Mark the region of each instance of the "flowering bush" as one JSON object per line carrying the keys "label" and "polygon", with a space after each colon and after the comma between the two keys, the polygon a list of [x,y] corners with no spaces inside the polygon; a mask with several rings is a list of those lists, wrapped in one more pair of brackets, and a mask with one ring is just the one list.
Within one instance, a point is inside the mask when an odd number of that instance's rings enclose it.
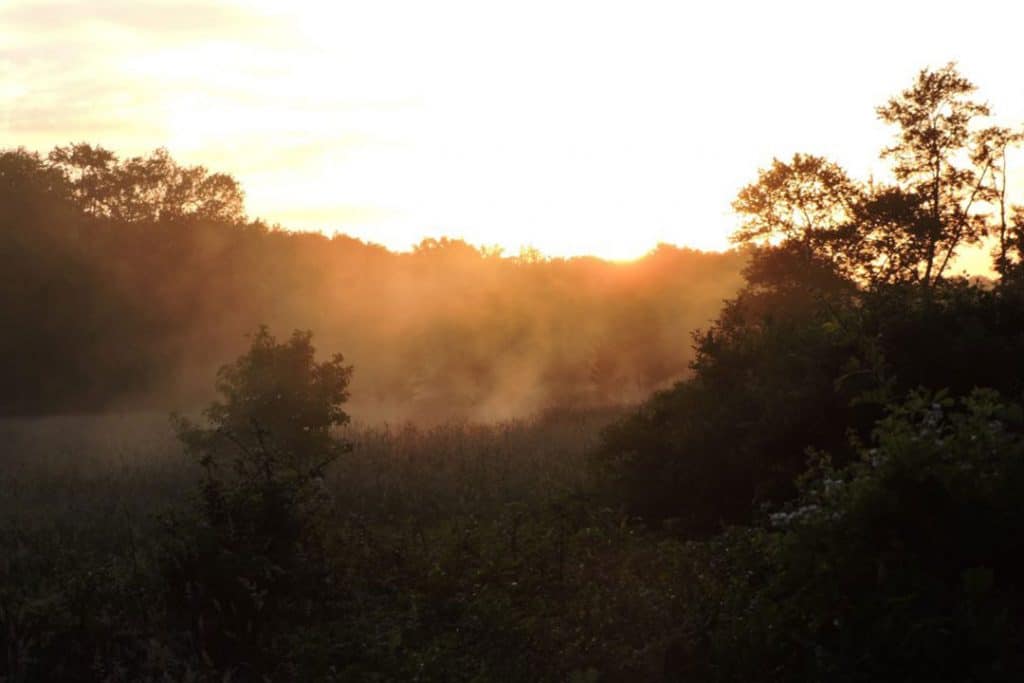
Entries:
{"label": "flowering bush", "polygon": [[1024,445],[1021,408],[990,391],[977,390],[958,403],[941,394],[914,393],[878,423],[871,446],[857,444],[860,460],[837,469],[825,454],[817,454],[796,499],[754,527],[735,529],[707,545],[713,571],[706,574],[706,596],[694,614],[702,619],[715,678],[725,680],[791,680],[796,676],[838,681],[919,680],[1003,680],[1022,667],[1020,610],[1024,607],[1024,506]]}

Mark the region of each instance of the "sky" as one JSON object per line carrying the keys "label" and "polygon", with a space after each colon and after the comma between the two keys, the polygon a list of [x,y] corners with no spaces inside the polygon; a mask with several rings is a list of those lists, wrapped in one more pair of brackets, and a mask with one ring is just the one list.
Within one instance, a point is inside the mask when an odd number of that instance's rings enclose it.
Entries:
{"label": "sky", "polygon": [[82,140],[131,156],[165,146],[178,161],[232,173],[245,187],[249,214],[288,228],[341,232],[403,251],[428,236],[446,235],[516,253],[524,245],[554,256],[589,254],[615,259],[636,258],[662,242],[708,249],[723,249],[736,222],[729,203],[774,158],[805,152],[831,157],[858,178],[879,172],[878,151],[892,137],[873,109],[910,84],[918,70],[956,61],[1004,123],[1024,123],[1024,89],[1018,45],[1024,2],[866,1],[854,3],[778,1],[746,2],[459,1],[161,0],[0,0],[0,146],[42,150]]}

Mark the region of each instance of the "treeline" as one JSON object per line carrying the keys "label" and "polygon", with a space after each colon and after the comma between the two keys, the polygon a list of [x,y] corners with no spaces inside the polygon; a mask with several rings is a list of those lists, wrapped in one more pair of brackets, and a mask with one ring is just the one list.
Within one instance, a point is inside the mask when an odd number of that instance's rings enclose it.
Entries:
{"label": "treeline", "polygon": [[13,414],[75,412],[127,406],[161,408],[198,404],[208,399],[208,378],[222,362],[246,348],[245,336],[263,322],[275,329],[311,328],[327,348],[341,348],[356,366],[354,414],[367,418],[498,418],[564,404],[601,405],[636,400],[686,374],[693,330],[705,324],[737,286],[744,255],[703,253],[663,245],[640,261],[621,265],[592,258],[548,259],[531,252],[512,258],[453,239],[426,239],[410,253],[397,253],[349,237],[291,232],[246,217],[241,187],[229,176],[178,164],[162,149],[148,156],[123,159],[100,147],[79,144],[56,148],[45,156],[21,149],[0,152],[0,323],[5,331],[0,344],[0,413]]}

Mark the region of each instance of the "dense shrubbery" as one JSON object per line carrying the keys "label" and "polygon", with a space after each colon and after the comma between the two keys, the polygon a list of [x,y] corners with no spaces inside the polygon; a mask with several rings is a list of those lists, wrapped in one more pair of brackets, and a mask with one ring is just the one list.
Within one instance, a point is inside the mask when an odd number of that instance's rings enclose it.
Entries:
{"label": "dense shrubbery", "polygon": [[[1018,278],[1023,266],[1018,248],[1024,222],[1008,222],[997,161],[1016,137],[1003,130],[979,125],[989,109],[969,99],[974,87],[949,66],[935,71],[922,71],[914,85],[878,110],[882,120],[898,125],[896,143],[882,155],[893,159],[894,186],[855,182],[830,161],[798,154],[788,163],[777,161],[740,194],[734,206],[745,220],[734,238],[755,248],[745,272],[746,285],[710,327],[696,335],[691,377],[652,397],[637,413],[611,428],[597,457],[615,499],[651,519],[678,517],[690,534],[712,534],[727,524],[749,522],[761,502],[780,502],[796,493],[792,483],[804,468],[805,447],[829,449],[838,463],[853,455],[844,445],[848,430],[865,438],[885,404],[918,387],[947,388],[959,395],[983,385],[1015,396],[1020,391],[1024,354],[1024,310]],[[1003,277],[995,284],[944,276],[958,251],[990,233],[997,237],[994,268]]]}
{"label": "dense shrubbery", "polygon": [[[878,423],[872,440],[850,446],[854,458],[843,466],[816,452],[793,501],[759,511],[757,522],[700,542],[683,542],[674,523],[655,531],[590,498],[584,457],[605,417],[567,414],[529,424],[348,431],[356,447],[332,464],[322,484],[306,490],[287,467],[241,477],[228,465],[218,478],[231,505],[210,507],[210,480],[200,466],[191,478],[155,463],[89,463],[97,478],[72,470],[63,476],[70,515],[34,514],[32,500],[45,501],[63,467],[29,452],[10,471],[24,492],[3,509],[0,619],[6,658],[0,671],[11,680],[221,680],[230,673],[232,680],[661,680],[1010,680],[1019,671],[1021,512],[1017,503],[1024,487],[1024,410],[988,391],[955,404],[943,395],[915,394]],[[194,506],[151,520],[153,487],[166,487],[169,474],[177,477],[180,494],[194,490]],[[274,502],[276,485],[295,495]]]}
{"label": "dense shrubbery", "polygon": [[851,405],[851,399],[878,382],[869,372],[870,354],[857,330],[849,329],[858,322],[842,318],[843,311],[852,317],[849,293],[838,282],[829,292],[785,283],[769,289],[753,284],[728,303],[715,324],[695,337],[694,377],[654,396],[634,414],[609,428],[597,458],[615,498],[648,519],[677,518],[689,533],[706,534],[719,530],[722,524],[744,522],[759,501],[782,499],[793,493],[793,479],[804,467],[803,449],[807,446],[834,447],[844,442],[846,428],[871,412]]}
{"label": "dense shrubbery", "polygon": [[[1024,520],[1014,502],[1022,493],[1024,466],[1020,407],[1013,401],[1024,389],[1024,309],[1019,282],[1021,220],[1007,224],[1001,175],[991,169],[1016,134],[972,125],[988,109],[967,99],[973,87],[951,68],[922,72],[914,86],[878,110],[883,119],[900,127],[895,146],[882,154],[894,158],[895,186],[858,185],[831,163],[801,155],[775,164],[740,194],[735,206],[747,219],[736,237],[741,242],[763,239],[745,272],[747,284],[710,328],[696,336],[693,375],[610,427],[594,456],[611,499],[692,539],[687,551],[700,586],[684,613],[679,668],[698,680],[1017,680],[1021,674],[1020,569]],[[994,233],[996,283],[944,276],[959,248]]]}
{"label": "dense shrubbery", "polygon": [[218,373],[218,390],[222,397],[206,410],[207,427],[178,418],[178,432],[187,452],[203,470],[200,500],[195,516],[169,521],[164,561],[168,614],[188,636],[200,660],[247,677],[276,672],[306,621],[323,622],[333,601],[324,539],[328,502],[324,481],[327,467],[351,446],[332,435],[331,430],[349,421],[340,405],[346,400],[351,368],[344,366],[341,356],[317,364],[309,333],[297,333],[281,345],[262,327],[247,353]]}
{"label": "dense shrubbery", "polygon": [[839,468],[823,453],[802,479],[800,495],[752,527],[734,529],[708,544],[709,568],[688,618],[702,617],[707,680],[957,681],[976,680],[1018,680],[1024,664],[1021,654],[1024,627],[1019,618],[1024,591],[1020,577],[1024,559],[1024,512],[1018,504],[1024,492],[1024,442],[1021,406],[1003,401],[993,391],[977,391],[957,403],[941,394],[915,393],[878,423],[872,443],[857,446],[857,459]]}
{"label": "dense shrubbery", "polygon": [[[682,565],[675,540],[653,538],[629,517],[590,502],[584,455],[609,415],[569,412],[495,426],[452,424],[430,428],[347,428],[345,435],[355,447],[332,464],[312,508],[302,506],[301,541],[291,558],[269,560],[265,547],[281,536],[276,526],[235,530],[207,519],[204,471],[172,451],[161,457],[144,450],[120,460],[105,455],[118,447],[118,420],[96,425],[106,437],[90,446],[88,426],[35,424],[0,426],[20,444],[0,478],[17,493],[0,501],[0,607],[0,675],[13,680],[222,680],[230,671],[232,680],[419,680],[595,680],[599,675],[628,680],[659,680],[672,628],[682,619],[683,594],[676,586]],[[262,509],[259,497],[239,497],[240,517]],[[244,626],[263,601],[250,631]],[[174,514],[153,515],[169,504]],[[56,494],[65,505],[50,507]]]}
{"label": "dense shrubbery", "polygon": [[718,322],[696,337],[694,376],[669,390],[655,394],[640,410],[611,427],[597,456],[616,499],[626,502],[633,511],[652,519],[679,517],[694,534],[714,533],[725,523],[745,523],[762,502],[781,501],[795,494],[793,482],[805,467],[804,449],[811,447],[830,450],[838,463],[853,455],[846,445],[848,430],[866,437],[886,403],[920,386],[964,395],[975,387],[988,387],[1016,397],[1024,388],[1024,303],[1016,284],[994,287],[953,280],[935,284],[926,301],[919,290],[904,286],[881,286],[854,298],[806,288],[793,295],[750,287],[726,305]]}

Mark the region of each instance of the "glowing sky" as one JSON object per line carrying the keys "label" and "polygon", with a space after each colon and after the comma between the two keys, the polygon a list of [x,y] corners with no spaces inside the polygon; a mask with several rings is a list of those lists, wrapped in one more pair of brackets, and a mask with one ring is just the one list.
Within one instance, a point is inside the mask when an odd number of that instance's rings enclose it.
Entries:
{"label": "glowing sky", "polygon": [[803,151],[831,156],[857,175],[870,173],[889,134],[874,118],[874,107],[909,84],[918,69],[955,60],[1006,121],[1024,121],[1024,78],[1020,77],[1019,36],[1024,2],[646,2],[473,1],[353,2],[191,0],[0,0],[0,145],[42,150],[81,139],[132,155],[165,145],[178,160],[230,172],[243,182],[249,213],[289,227],[341,231],[403,250],[427,235],[457,235],[477,244],[499,244],[514,252],[527,243],[555,255],[591,253],[612,258],[637,257],[661,241],[719,249],[735,223],[728,207],[737,190],[773,158]]}

